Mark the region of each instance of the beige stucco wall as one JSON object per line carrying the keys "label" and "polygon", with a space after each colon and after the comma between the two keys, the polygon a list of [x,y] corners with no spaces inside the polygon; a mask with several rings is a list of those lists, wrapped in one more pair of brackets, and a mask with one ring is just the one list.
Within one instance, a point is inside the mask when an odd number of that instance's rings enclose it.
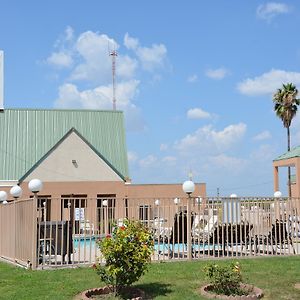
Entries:
{"label": "beige stucco wall", "polygon": [[[75,132],[72,132],[45,160],[24,179],[24,181],[30,181],[31,179],[38,178],[45,182],[55,182],[100,181],[122,181],[119,175],[104,162]],[[76,163],[72,163],[73,159]]]}
{"label": "beige stucco wall", "polygon": [[296,179],[295,183],[291,185],[292,198],[293,197],[295,197],[300,198],[300,158],[298,157],[294,157],[296,158],[285,159],[277,161],[273,161],[274,184],[274,191],[280,190],[279,179],[279,174],[278,169],[283,167],[287,167],[290,166],[295,168],[294,173],[295,171]]}
{"label": "beige stucco wall", "polygon": [[[185,199],[186,195],[183,191],[182,186],[182,182],[177,184],[129,184],[125,187],[128,198],[166,198],[181,197]],[[195,190],[193,194],[194,197],[206,197],[206,184],[202,183],[195,183]]]}

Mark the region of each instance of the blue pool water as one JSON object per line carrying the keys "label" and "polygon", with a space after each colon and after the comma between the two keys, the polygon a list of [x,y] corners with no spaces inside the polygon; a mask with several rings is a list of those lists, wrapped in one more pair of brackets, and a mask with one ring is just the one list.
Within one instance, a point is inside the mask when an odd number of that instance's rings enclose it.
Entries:
{"label": "blue pool water", "polygon": [[78,238],[74,238],[73,240],[74,244],[73,244],[75,248],[82,247],[96,247],[95,242],[96,244],[96,238],[94,237],[87,237],[85,238],[82,237]]}
{"label": "blue pool water", "polygon": [[[171,244],[155,243],[154,248],[155,251],[160,252],[168,253],[169,252],[183,252],[187,250],[186,245],[186,244],[179,243],[175,244]],[[96,238],[94,237],[89,237],[83,238],[76,238],[72,241],[74,241],[74,247],[76,248],[80,247],[82,248],[86,247],[87,248],[91,247],[93,248],[97,248],[96,242]],[[195,244],[197,245],[193,245],[193,250],[195,251],[216,250],[220,249],[220,245],[199,245]]]}

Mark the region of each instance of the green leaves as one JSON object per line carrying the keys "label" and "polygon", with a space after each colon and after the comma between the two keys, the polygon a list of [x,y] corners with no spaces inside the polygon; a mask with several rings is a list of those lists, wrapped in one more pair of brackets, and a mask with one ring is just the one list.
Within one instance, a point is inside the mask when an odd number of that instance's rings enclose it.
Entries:
{"label": "green leaves", "polygon": [[300,103],[300,99],[296,99],[298,92],[298,91],[295,85],[291,83],[287,83],[282,85],[282,88],[277,90],[273,97],[274,106],[274,110],[277,116],[282,120],[284,127],[289,128],[292,120],[296,114],[297,110],[297,107]]}
{"label": "green leaves", "polygon": [[154,246],[153,236],[149,230],[144,225],[137,221],[124,220],[124,226],[119,227],[115,225],[112,234],[107,236],[101,240],[98,241],[98,245],[102,254],[104,257],[106,262],[105,266],[102,266],[98,263],[96,267],[97,272],[100,276],[101,280],[110,285],[113,285],[115,293],[119,293],[121,287],[130,285],[138,280],[144,274],[147,269],[147,266],[150,261]]}
{"label": "green leaves", "polygon": [[205,274],[210,283],[213,287],[213,291],[218,294],[231,295],[241,295],[245,294],[245,290],[241,289],[240,284],[242,280],[240,265],[238,262],[225,266],[221,266],[216,264],[212,264],[208,265],[204,268]]}

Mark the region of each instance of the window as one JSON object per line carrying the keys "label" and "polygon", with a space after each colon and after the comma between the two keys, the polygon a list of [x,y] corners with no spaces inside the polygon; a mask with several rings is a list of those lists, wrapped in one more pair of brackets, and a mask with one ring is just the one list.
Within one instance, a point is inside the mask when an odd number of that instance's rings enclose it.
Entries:
{"label": "window", "polygon": [[[112,228],[112,224],[114,223],[115,219],[116,194],[98,194],[97,197],[97,215],[99,231],[102,232],[104,228],[105,222],[106,220],[106,225],[109,227],[105,229],[110,232]],[[106,201],[107,205],[103,206],[103,201]]]}
{"label": "window", "polygon": [[152,214],[151,206],[149,205],[140,205],[139,208],[139,220],[147,222],[148,221],[152,218],[153,212]]}

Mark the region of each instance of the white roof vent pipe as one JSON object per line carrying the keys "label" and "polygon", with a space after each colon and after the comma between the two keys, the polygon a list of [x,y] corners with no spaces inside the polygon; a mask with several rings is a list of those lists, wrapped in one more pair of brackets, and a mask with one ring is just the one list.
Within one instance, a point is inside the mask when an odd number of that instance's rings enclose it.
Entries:
{"label": "white roof vent pipe", "polygon": [[4,109],[4,53],[1,49],[0,51],[0,111],[3,111]]}

